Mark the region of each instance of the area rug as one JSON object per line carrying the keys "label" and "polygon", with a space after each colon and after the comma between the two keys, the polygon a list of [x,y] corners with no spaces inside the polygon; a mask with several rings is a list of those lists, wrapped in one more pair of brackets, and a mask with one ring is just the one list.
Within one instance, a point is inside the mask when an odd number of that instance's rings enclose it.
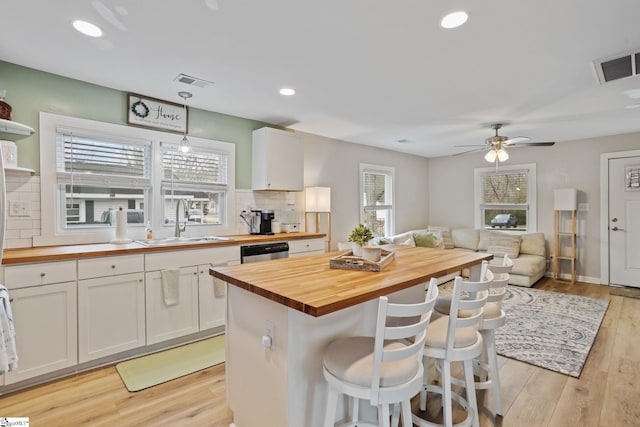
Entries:
{"label": "area rug", "polygon": [[610,301],[509,285],[503,303],[503,308],[507,317],[505,326],[496,330],[495,339],[498,354],[574,377],[579,377],[594,341]]}
{"label": "area rug", "polygon": [[619,287],[615,287],[610,290],[610,295],[614,295],[627,297],[634,298],[640,298],[640,288]]}
{"label": "area rug", "polygon": [[134,392],[160,384],[198,371],[221,363],[225,361],[225,335],[220,335],[211,338],[123,362],[116,365],[116,369],[128,390]]}

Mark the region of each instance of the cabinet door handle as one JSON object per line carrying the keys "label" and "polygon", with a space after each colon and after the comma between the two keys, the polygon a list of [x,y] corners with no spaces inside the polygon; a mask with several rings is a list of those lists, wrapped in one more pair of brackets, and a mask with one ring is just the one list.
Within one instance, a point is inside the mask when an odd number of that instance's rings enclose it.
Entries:
{"label": "cabinet door handle", "polygon": [[10,298],[9,301],[11,303],[13,303],[14,299],[15,298]]}
{"label": "cabinet door handle", "polygon": [[615,226],[610,229],[613,231],[625,231],[624,229],[620,228],[619,228],[616,226]]}
{"label": "cabinet door handle", "polygon": [[111,265],[111,268],[114,269],[116,268],[116,265]]}

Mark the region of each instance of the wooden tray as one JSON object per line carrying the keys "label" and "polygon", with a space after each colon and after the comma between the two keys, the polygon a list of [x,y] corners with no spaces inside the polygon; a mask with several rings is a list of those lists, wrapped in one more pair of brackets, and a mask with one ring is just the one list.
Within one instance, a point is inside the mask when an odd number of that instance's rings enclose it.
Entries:
{"label": "wooden tray", "polygon": [[385,268],[390,263],[394,260],[394,253],[390,251],[382,249],[381,252],[381,259],[377,262],[367,260],[361,257],[355,256],[353,255],[353,251],[350,250],[330,259],[330,268],[353,270],[378,272]]}

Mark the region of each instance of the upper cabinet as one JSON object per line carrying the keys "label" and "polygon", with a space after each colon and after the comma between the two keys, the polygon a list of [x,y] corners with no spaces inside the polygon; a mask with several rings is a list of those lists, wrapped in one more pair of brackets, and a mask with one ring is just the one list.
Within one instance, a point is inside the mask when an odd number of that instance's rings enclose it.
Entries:
{"label": "upper cabinet", "polygon": [[16,122],[8,120],[0,119],[0,139],[15,141],[29,136],[35,132],[34,129],[26,125]]}
{"label": "upper cabinet", "polygon": [[303,171],[304,159],[303,140],[301,136],[292,132],[266,127],[253,131],[252,146],[252,190],[300,191],[304,190],[304,180]]}

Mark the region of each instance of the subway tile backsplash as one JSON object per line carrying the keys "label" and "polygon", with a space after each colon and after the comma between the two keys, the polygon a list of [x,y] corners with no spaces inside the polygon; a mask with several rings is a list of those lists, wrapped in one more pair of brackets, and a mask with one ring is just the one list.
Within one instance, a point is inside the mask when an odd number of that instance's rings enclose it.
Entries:
{"label": "subway tile backsplash", "polygon": [[[40,185],[40,177],[21,174],[17,176],[7,171],[6,178],[6,184],[7,192],[6,196],[7,204],[5,208],[7,213],[7,218],[5,234],[5,248],[24,248],[33,246],[33,236],[39,236],[41,232]],[[16,202],[23,206],[27,206],[27,213],[20,213],[21,216],[17,216],[11,212],[11,207],[16,205]]]}

